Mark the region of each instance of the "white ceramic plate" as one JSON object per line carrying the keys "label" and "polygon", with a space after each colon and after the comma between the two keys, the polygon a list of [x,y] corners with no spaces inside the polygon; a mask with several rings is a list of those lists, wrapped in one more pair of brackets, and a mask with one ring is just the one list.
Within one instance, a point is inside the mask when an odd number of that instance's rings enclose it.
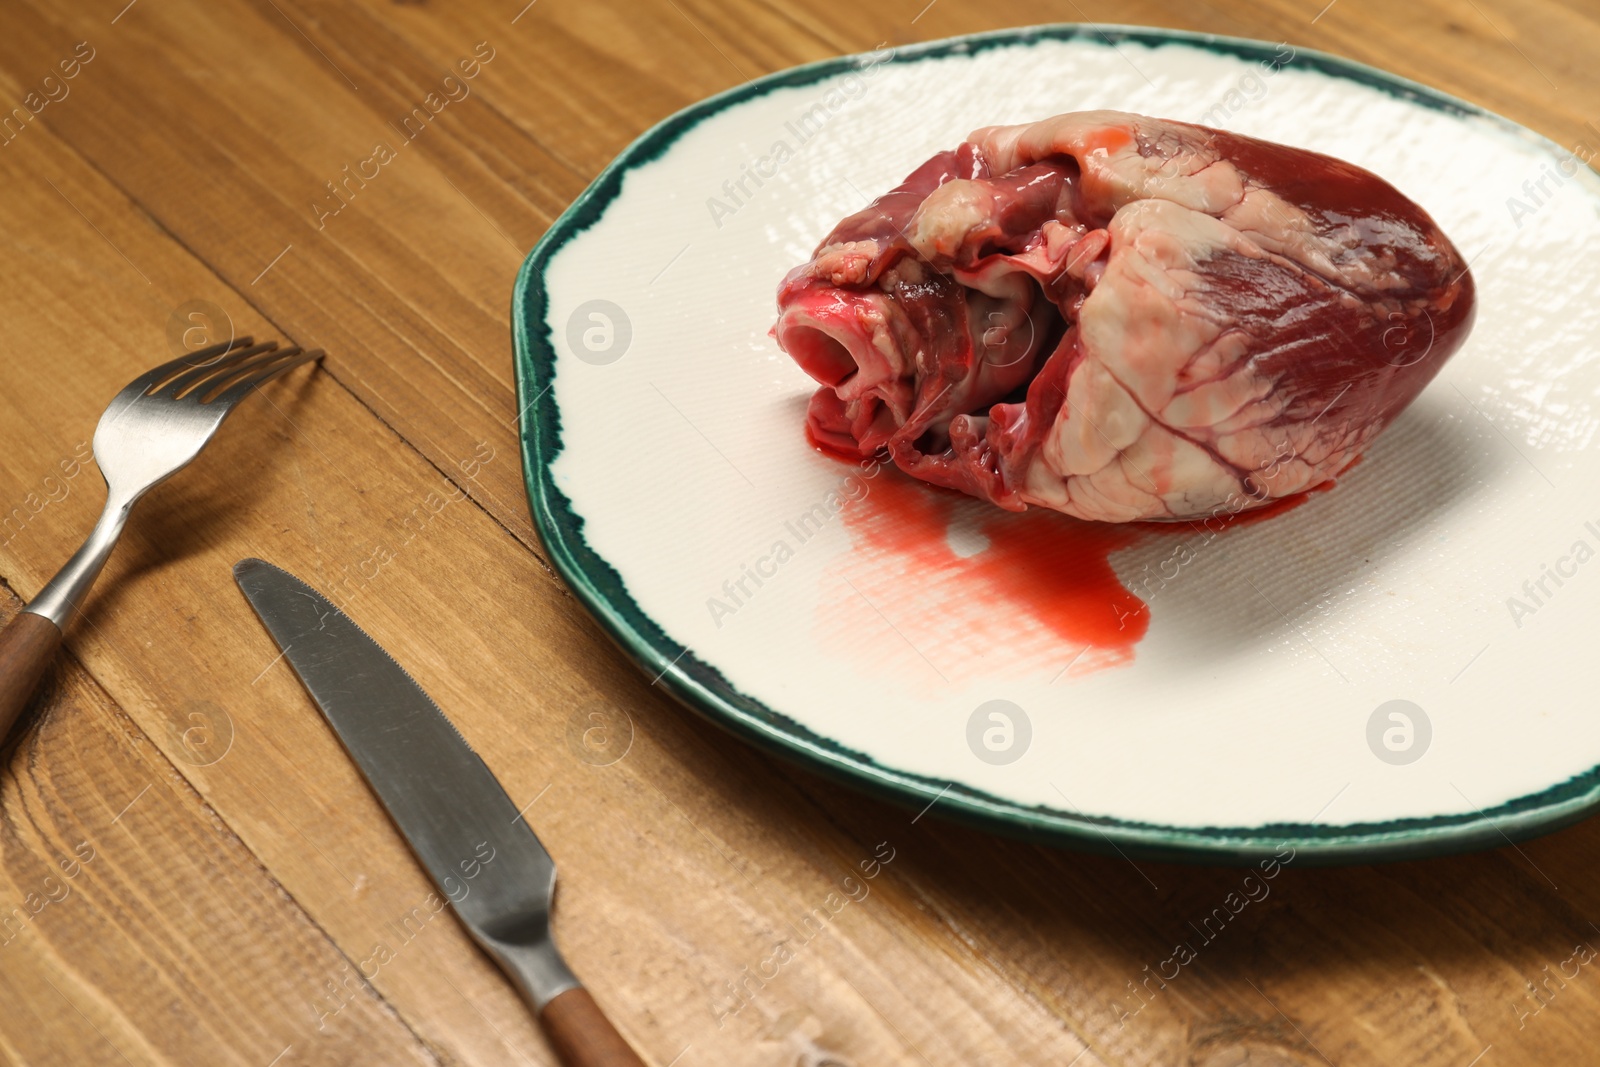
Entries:
{"label": "white ceramic plate", "polygon": [[[1349,61],[1277,45],[1149,30],[1061,26],[979,36],[815,64],[758,80],[694,106],[647,133],[604,172],[528,256],[514,306],[527,475],[535,519],[552,558],[583,601],[644,668],[689,704],[754,741],[936,812],[1083,847],[1224,861],[1267,855],[1286,843],[1307,860],[1351,861],[1491,846],[1575,821],[1600,800],[1600,723],[1592,693],[1600,586],[1600,311],[1600,182],[1559,147],[1471,105]],[[1467,345],[1339,485],[1282,514],[1207,537],[1105,530],[1100,552],[1045,525],[913,485],[892,470],[868,475],[814,452],[801,431],[812,383],[770,339],[776,284],[837,221],[976,127],[1107,107],[1215,125],[1349,159],[1386,178],[1429,211],[1473,263],[1480,309]],[[1116,584],[1141,592],[1151,619],[1140,641],[1085,613],[1132,603]]]}

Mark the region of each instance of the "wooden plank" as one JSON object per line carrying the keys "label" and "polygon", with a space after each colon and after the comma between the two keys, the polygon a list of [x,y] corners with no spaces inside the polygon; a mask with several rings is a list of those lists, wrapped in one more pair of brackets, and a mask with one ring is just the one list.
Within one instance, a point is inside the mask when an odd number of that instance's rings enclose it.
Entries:
{"label": "wooden plank", "polygon": [[[32,593],[92,520],[97,491],[62,472],[109,393],[162,349],[171,308],[194,297],[222,303],[241,326],[331,345],[330,372],[288,382],[239,415],[209,456],[147,504],[74,646],[131,717],[172,757],[188,701],[225,704],[239,739],[225,762],[183,773],[352,961],[384,961],[371,984],[446,1062],[546,1061],[522,1007],[445,916],[422,920],[427,884],[225,580],[233,558],[262,553],[337,591],[439,698],[531,812],[563,868],[558,936],[628,1034],[659,1063],[1118,1063],[1496,1063],[1582,1062],[1596,1037],[1588,967],[1531,1000],[1522,984],[1568,967],[1596,904],[1586,878],[1600,835],[1587,825],[1504,854],[1355,871],[1288,870],[1147,1005],[1134,989],[1238,884],[1243,872],[1147,867],[1033,849],[881,806],[754,755],[685,716],[634,675],[506,529],[529,539],[512,448],[506,302],[518,255],[613,152],[657,117],[745,76],[830,53],[1032,19],[1150,20],[1326,47],[1435,83],[1562,137],[1578,137],[1595,75],[1581,61],[1597,39],[1591,11],[1576,5],[1338,4],[1315,22],[1298,4],[1055,4],[756,7],[700,0],[637,7],[541,2],[512,23],[514,5],[416,6],[340,3],[178,10],[140,3],[109,28],[101,11],[17,8],[0,43],[0,87],[15,98],[83,38],[100,49],[65,99],[0,154],[3,310],[23,361],[0,367],[0,499],[22,504],[22,524],[0,549],[0,571]],[[482,39],[497,48],[466,100],[452,102],[320,231],[310,201]],[[629,709],[633,746],[613,765],[578,746],[592,709]],[[38,987],[12,991],[30,1017],[0,1025],[0,1047],[19,1060],[25,1019],[60,1022]],[[119,1004],[136,994],[96,972],[96,996]],[[881,841],[896,851],[877,879],[863,877]],[[327,1020],[358,1035],[369,1025],[350,1008]],[[263,1026],[288,1009],[262,1006]]]}
{"label": "wooden plank", "polygon": [[[293,324],[297,337],[339,354],[328,366],[386,420],[419,444],[441,470],[472,450],[482,424],[498,427],[497,444],[508,448],[514,434],[506,316],[510,284],[523,250],[582,186],[575,176],[526,137],[509,136],[506,121],[472,97],[431,119],[412,142],[393,128],[441,84],[438,70],[408,61],[404,49],[389,49],[371,68],[350,66],[363,85],[358,95],[283,15],[264,3],[262,9],[179,10],[144,4],[108,29],[97,13],[18,7],[0,44],[0,67],[16,72],[46,69],[77,40],[93,39],[98,57],[81,71],[71,95],[42,120],[137,198],[141,207],[275,321]],[[500,520],[531,536],[514,463],[493,467],[473,492],[492,497]],[[358,29],[378,45],[387,40],[382,25],[370,19]],[[386,164],[373,161],[379,143],[395,154]],[[492,78],[498,57],[481,68],[480,79]],[[27,151],[31,128],[9,150]]]}
{"label": "wooden plank", "polygon": [[[1507,115],[1567,144],[1584,135],[1600,90],[1600,75],[1587,60],[1600,31],[1600,14],[1590,5],[1558,0],[1523,0],[1490,8],[1454,0],[1429,0],[1400,6],[1369,0],[1340,0],[1307,13],[1307,5],[1287,0],[1251,4],[1140,0],[1130,2],[1022,0],[1000,7],[954,3],[866,6],[831,0],[797,6],[769,0],[763,4],[778,21],[763,19],[726,33],[751,6],[735,0],[704,0],[696,5],[677,4],[676,15],[701,33],[674,57],[698,65],[725,52],[734,57],[709,79],[690,83],[710,92],[766,70],[748,60],[763,42],[796,61],[1018,25],[1067,21],[1161,26],[1277,41],[1329,51],[1421,81]],[[574,144],[568,157],[579,172],[592,174],[646,124],[620,129],[589,154],[581,131],[627,119],[621,107],[582,114],[575,129],[565,112],[552,117],[545,105],[551,94],[547,84],[508,80],[485,85],[485,95],[536,136]],[[395,20],[411,46],[441,64],[449,59],[439,44],[443,28],[470,25],[486,33],[499,23],[498,5],[474,2],[444,15],[424,5],[406,7]],[[596,64],[589,54],[571,64],[587,72],[604,70],[613,79],[619,65],[636,72],[629,84],[640,99],[662,101],[657,119],[680,104],[651,79],[670,51],[660,47],[638,49],[625,37]],[[524,16],[522,24],[571,42],[573,7],[537,5]],[[605,25],[603,5],[580,5],[586,25]],[[592,37],[596,47],[618,39],[615,33]],[[596,89],[612,102],[617,92],[604,82]],[[364,0],[375,11],[379,0]]]}
{"label": "wooden plank", "polygon": [[[1245,1063],[1415,1064],[1430,1067],[1467,1064],[1492,1045],[1483,1062],[1530,1064],[1578,1062],[1600,1034],[1592,998],[1600,996],[1589,962],[1600,949],[1600,934],[1590,924],[1597,900],[1585,873],[1600,852],[1600,828],[1593,821],[1530,843],[1487,854],[1373,867],[1310,870],[1288,859],[1271,878],[1244,870],[1169,866],[1030,848],[936,821],[936,808],[897,859],[898,874],[912,884],[916,908],[953,926],[1007,984],[1047,1007],[1110,1064],[1189,1063],[1218,1066]],[[899,830],[901,815],[837,795],[823,802],[847,836],[869,839]],[[1177,945],[1190,945],[1195,959],[1178,967]],[[807,792],[828,798],[820,782]]]}
{"label": "wooden plank", "polygon": [[[1581,909],[1569,909],[1515,851],[1499,857],[1403,865],[1380,872],[1294,872],[1285,878],[1278,900],[1252,917],[1324,967],[1277,958],[1250,927],[1207,952],[1199,972],[1143,1009],[1128,985],[1169,957],[1189,918],[1203,917],[1236,886],[1237,874],[1166,871],[1159,879],[1184,885],[1184,893],[1145,899],[1149,887],[1115,863],[1049,855],[1019,863],[1014,848],[964,834],[959,848],[937,849],[919,880],[944,886],[955,869],[1011,867],[1014,877],[976,882],[951,910],[1011,985],[1029,991],[1117,1062],[1234,1062],[1244,1056],[1316,1061],[1324,1043],[1337,1062],[1466,1063],[1494,1044],[1496,1058],[1547,1063],[1593,1039],[1580,996],[1539,1017],[1563,1022],[1534,1032],[1525,1014],[1540,1007],[1520,986],[1573,956],[1566,939],[1587,939]],[[826,3],[772,6],[821,42],[840,51],[1063,17],[1151,23],[1295,42],[1384,66],[1503,112],[1566,143],[1591,136],[1581,102],[1596,99],[1596,74],[1581,56],[1600,36],[1593,14],[1575,5],[1534,3],[1493,10],[1451,3],[1404,5],[1343,3],[1315,21],[1298,5],[1081,4],[1017,4],[1001,9],[958,4],[914,5],[925,17],[908,27],[908,9]],[[406,9],[401,23],[415,47],[426,52],[447,20],[426,6]],[[1584,826],[1522,850],[1558,856],[1591,853],[1598,836]],[[524,124],[538,130],[531,93],[502,83],[485,89],[497,107],[527,111]],[[1492,917],[1510,907],[1523,918],[1520,936],[1507,937]],[[1463,878],[1475,883],[1466,917],[1436,901],[1456,901]],[[1404,895],[1404,923],[1383,915],[1381,903]],[[1101,902],[1107,880],[1131,907],[1106,909]],[[1040,951],[1040,912],[1050,916],[1053,952]],[[724,44],[708,19],[702,49],[708,56]],[[1331,989],[1327,973],[1367,968]],[[1092,909],[1094,926],[1067,918],[1077,909]],[[560,26],[561,10],[551,7],[542,26]],[[487,4],[465,15],[490,21]],[[1285,911],[1308,897],[1307,914]],[[692,20],[706,9],[678,12]],[[1122,1010],[1138,1012],[1119,1025]]]}
{"label": "wooden plank", "polygon": [[[4,1059],[15,1064],[240,1064],[335,1062],[438,1063],[366,982],[355,976],[344,988],[346,1015],[339,1026],[319,1026],[314,1004],[326,995],[323,983],[354,975],[351,962],[285,893],[142,731],[117,710],[77,663],[66,657],[57,667],[37,721],[13,743],[0,786],[0,991],[8,1008],[0,1036]],[[230,738],[228,719],[216,705],[196,705],[185,711],[181,757],[199,763],[225,759]],[[0,590],[0,617],[9,619],[21,605],[8,590]]]}
{"label": "wooden plank", "polygon": [[[888,874],[875,881],[871,898],[839,906],[877,843],[843,840],[771,766],[725,736],[691,722],[622,661],[536,559],[324,372],[283,381],[241,409],[201,459],[142,506],[71,645],[132,718],[168,750],[174,710],[202,700],[226,707],[236,733],[230,756],[214,766],[184,769],[197,790],[350,957],[373,970],[372,985],[446,1061],[493,1064],[542,1058],[543,1045],[514,994],[453,923],[435,920],[398,948],[396,930],[430,894],[424,876],[228,581],[229,565],[246,554],[269,557],[335,592],[446,707],[521,803],[539,798],[531,816],[563,867],[557,936],[622,1028],[660,1064],[692,1045],[705,1062],[791,1063],[802,1051],[854,1062],[968,1062],[977,1048],[993,1063],[1022,1063],[1027,1050],[1070,1062],[1083,1047],[1032,1002],[1012,996],[956,937],[902,928],[911,909]],[[270,326],[40,129],[28,156],[0,154],[0,175],[14,192],[0,207],[0,226],[54,235],[61,255],[53,264],[10,263],[0,303],[18,345],[49,357],[6,367],[0,394],[20,417],[0,425],[0,492],[22,498],[93,423],[100,403],[165,345],[165,307],[182,293],[228,305],[239,327],[266,334]],[[39,511],[0,553],[0,567],[30,596],[91,522],[99,496],[76,479],[71,492]],[[629,709],[636,731],[626,759],[603,768],[572,748],[595,704]],[[742,1002],[730,992],[779,948],[805,939],[806,951]],[[491,447],[461,457],[468,480],[516,461]],[[1008,1049],[996,1028],[1031,1035],[1025,1050]]]}
{"label": "wooden plank", "polygon": [[[0,68],[45,71],[80,38],[98,50],[67,101],[49,114],[50,126],[170,231],[275,321],[293,323],[298,336],[339,353],[328,369],[443,470],[483,439],[509,453],[516,441],[508,314],[512,283],[522,254],[619,146],[668,112],[752,74],[819,57],[827,51],[772,13],[753,9],[768,37],[748,34],[750,16],[688,2],[618,22],[569,8],[548,19],[549,4],[513,24],[507,14],[471,17],[429,38],[429,55],[414,48],[391,27],[393,15],[352,4],[262,3],[252,10],[136,7],[109,30],[97,13],[45,5],[19,8],[0,50]],[[529,545],[535,545],[515,465],[506,463],[465,488]],[[590,84],[601,92],[601,104],[580,115]],[[272,42],[239,55],[238,41]],[[505,87],[491,102],[485,90],[498,79]],[[570,77],[573,63],[588,63],[583,79]]]}

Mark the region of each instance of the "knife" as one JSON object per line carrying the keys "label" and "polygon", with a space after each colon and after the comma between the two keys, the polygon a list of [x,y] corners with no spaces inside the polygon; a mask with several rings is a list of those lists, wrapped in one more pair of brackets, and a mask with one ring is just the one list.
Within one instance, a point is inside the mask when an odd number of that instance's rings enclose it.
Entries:
{"label": "knife", "polygon": [[286,571],[258,559],[244,559],[233,567],[236,582],[431,877],[476,942],[496,961],[532,1008],[566,1067],[645,1067],[563,961],[552,939],[549,923],[556,873],[554,862],[489,769],[431,699],[384,649],[319,593]]}

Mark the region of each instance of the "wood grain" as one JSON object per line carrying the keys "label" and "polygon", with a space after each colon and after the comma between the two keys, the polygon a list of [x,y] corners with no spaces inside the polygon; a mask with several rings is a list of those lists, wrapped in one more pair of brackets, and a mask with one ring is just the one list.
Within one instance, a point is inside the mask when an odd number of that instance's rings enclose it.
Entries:
{"label": "wood grain", "polygon": [[[1149,977],[1238,884],[1243,873],[1050,852],[886,806],[755,754],[670,703],[614,651],[538,557],[517,468],[507,306],[521,254],[619,149],[672,110],[761,73],[829,55],[1016,23],[1070,19],[1140,22],[1287,41],[1371,62],[1494,108],[1568,144],[1600,117],[1600,12],[1557,0],[1292,3],[1287,0],[849,4],[698,0],[391,3],[386,0],[263,0],[241,5],[5,2],[0,101],[20,101],[84,41],[94,49],[61,98],[0,148],[0,310],[10,354],[0,362],[0,577],[31,597],[93,524],[102,493],[84,443],[107,399],[139,370],[167,356],[174,311],[205,300],[242,332],[328,348],[325,368],[296,373],[241,409],[198,462],[143,503],[63,657],[67,664],[0,783],[0,889],[25,912],[54,893],[80,841],[96,850],[63,898],[32,915],[0,968],[0,1058],[15,1063],[555,1063],[553,1052],[515,993],[455,924],[228,580],[232,562],[253,554],[290,568],[331,593],[419,678],[493,767],[559,861],[556,937],[647,1062],[659,1065],[1389,1065],[1586,1063],[1600,1034],[1600,981],[1574,950],[1600,941],[1600,824],[1484,855],[1375,868],[1307,871],[1293,862],[1170,982]],[[486,44],[470,89],[409,135],[398,124]],[[397,145],[376,179],[347,181],[380,141]],[[598,752],[581,740],[594,713],[614,724],[615,746]]]}
{"label": "wood grain", "polygon": [[[9,1009],[0,1036],[0,1055],[7,1063],[38,1065],[128,1063],[256,1065],[291,1062],[436,1063],[433,1057],[330,941],[185,781],[179,767],[227,756],[228,723],[221,708],[194,712],[180,763],[170,762],[68,656],[50,686],[44,718],[23,728],[0,780],[0,993]],[[344,1000],[337,1024],[317,1012],[335,987]],[[0,589],[0,617],[11,618],[21,604],[8,590]]]}

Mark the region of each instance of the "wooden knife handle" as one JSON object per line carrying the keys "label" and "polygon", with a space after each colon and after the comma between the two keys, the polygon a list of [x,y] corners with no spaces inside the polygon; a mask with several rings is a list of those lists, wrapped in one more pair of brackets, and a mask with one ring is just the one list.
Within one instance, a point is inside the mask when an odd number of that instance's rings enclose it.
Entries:
{"label": "wooden knife handle", "polygon": [[19,613],[0,632],[0,741],[4,740],[30,698],[61,644],[63,634],[54,622],[43,616],[24,611]]}
{"label": "wooden knife handle", "polygon": [[575,987],[560,994],[547,1003],[540,1015],[545,1032],[561,1063],[567,1067],[645,1067],[644,1063],[619,1034],[585,988]]}

